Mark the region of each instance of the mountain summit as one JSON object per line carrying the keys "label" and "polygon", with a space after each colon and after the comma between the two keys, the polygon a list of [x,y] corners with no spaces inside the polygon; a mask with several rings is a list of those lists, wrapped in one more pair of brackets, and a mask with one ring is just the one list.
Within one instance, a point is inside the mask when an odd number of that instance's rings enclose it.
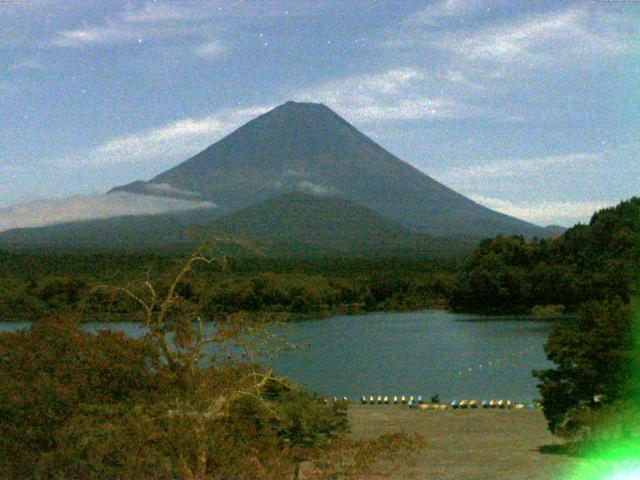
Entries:
{"label": "mountain summit", "polygon": [[544,229],[484,207],[443,185],[391,154],[323,104],[294,102],[290,101],[254,119],[206,149],[148,182],[140,181],[111,190],[146,194],[191,197],[214,202],[227,214],[291,192],[301,192],[323,196],[339,197],[371,210],[411,230],[438,235],[492,236],[498,234],[516,234],[546,236]]}

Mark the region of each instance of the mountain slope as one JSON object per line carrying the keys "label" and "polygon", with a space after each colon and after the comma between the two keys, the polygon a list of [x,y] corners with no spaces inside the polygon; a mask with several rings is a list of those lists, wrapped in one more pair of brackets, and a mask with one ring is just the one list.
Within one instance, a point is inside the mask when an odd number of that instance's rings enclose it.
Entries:
{"label": "mountain slope", "polygon": [[410,253],[417,254],[449,253],[453,254],[460,253],[473,244],[472,240],[461,238],[457,239],[433,237],[425,234],[414,232],[370,210],[338,197],[319,196],[301,193],[290,193],[246,208],[215,221],[209,231],[268,245],[269,251],[284,255],[308,255],[316,253],[372,255]]}
{"label": "mountain slope", "polygon": [[439,238],[411,231],[372,211],[341,198],[297,193],[289,193],[219,218],[219,209],[202,209],[172,214],[133,216],[69,223],[52,226],[8,231],[0,234],[0,248],[21,251],[45,248],[49,251],[97,250],[152,251],[171,251],[189,249],[213,236],[223,236],[246,240],[270,255],[285,256],[324,256],[347,255],[351,256],[412,255],[430,256],[462,254],[474,245],[473,239],[461,238]]}
{"label": "mountain slope", "polygon": [[454,235],[486,236],[517,233],[527,236],[546,236],[545,229],[483,207],[443,185],[392,155],[322,104],[288,102],[249,122],[218,142],[177,166],[159,175],[149,182],[137,182],[112,190],[147,194],[164,190],[169,194],[180,191],[188,195],[199,194],[199,198],[213,201],[228,213],[288,192],[297,191],[338,196],[368,208],[410,229],[437,235]]}

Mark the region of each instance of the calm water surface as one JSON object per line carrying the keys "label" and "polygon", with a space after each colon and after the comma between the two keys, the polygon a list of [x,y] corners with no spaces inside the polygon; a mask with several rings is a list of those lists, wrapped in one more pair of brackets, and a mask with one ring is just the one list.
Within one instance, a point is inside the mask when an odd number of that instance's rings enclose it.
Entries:
{"label": "calm water surface", "polygon": [[[326,319],[291,324],[277,329],[287,340],[305,348],[281,353],[270,361],[277,371],[310,390],[329,396],[347,396],[354,399],[364,395],[421,395],[425,397],[438,393],[443,400],[470,398],[500,398],[524,401],[539,397],[531,370],[549,367],[543,349],[551,323],[505,318],[490,320],[475,316],[454,314],[439,309],[405,313],[374,313],[356,316],[338,316]],[[88,330],[108,329],[123,330],[130,336],[139,336],[144,332],[140,325],[131,323],[105,324],[84,324]],[[0,323],[0,331],[28,328],[29,323]]]}

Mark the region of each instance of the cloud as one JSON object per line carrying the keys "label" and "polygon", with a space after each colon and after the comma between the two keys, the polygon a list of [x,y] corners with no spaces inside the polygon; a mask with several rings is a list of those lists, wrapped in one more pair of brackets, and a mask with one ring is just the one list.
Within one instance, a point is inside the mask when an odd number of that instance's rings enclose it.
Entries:
{"label": "cloud", "polygon": [[80,47],[91,44],[118,43],[125,43],[139,37],[141,33],[136,34],[134,31],[127,31],[115,25],[111,26],[103,26],[84,29],[68,30],[61,31],[50,41],[49,45],[57,47]]}
{"label": "cloud", "polygon": [[59,31],[47,44],[52,47],[71,48],[80,48],[94,46],[107,46],[154,40],[176,36],[191,36],[193,32],[170,25],[163,26],[123,23],[116,21],[108,21],[104,24],[79,29]]}
{"label": "cloud", "polygon": [[217,206],[211,202],[179,200],[172,198],[140,195],[119,192],[111,194],[89,196],[85,195],[77,195],[65,199],[49,200],[43,200],[23,203],[0,209],[0,231],[16,228],[27,228],[74,221],[105,218],[128,215],[156,214],[202,208],[211,208]]}
{"label": "cloud", "polygon": [[[630,58],[639,52],[640,46],[635,40],[640,34],[640,20],[637,16],[620,14],[619,9],[590,6],[585,3],[534,14],[527,8],[516,13],[505,2],[483,9],[475,2],[441,1],[406,18],[387,31],[377,45],[387,57],[402,58],[404,63],[427,72],[434,80],[427,91],[430,97],[446,98],[459,104],[479,107],[488,116],[509,121],[524,121],[537,114],[538,107],[543,115],[553,115],[558,109],[558,102],[542,107],[538,100],[527,106],[528,98],[547,99],[563,88],[573,91],[576,75],[584,75],[584,70],[601,70],[626,55]],[[556,90],[549,87],[560,83],[567,85]],[[559,100],[569,102],[573,98],[569,95]],[[465,16],[472,15],[474,21],[465,21]],[[561,110],[565,116],[569,110]],[[424,22],[438,25],[429,26]]]}
{"label": "cloud", "polygon": [[610,202],[590,200],[588,201],[574,201],[570,202],[562,201],[545,201],[533,203],[515,203],[504,199],[479,195],[471,195],[470,198],[479,203],[489,208],[533,223],[542,225],[557,224],[564,226],[571,226],[577,222],[587,222],[594,212],[611,205]]}
{"label": "cloud", "polygon": [[148,182],[143,185],[144,189],[152,194],[160,194],[177,195],[191,197],[199,197],[200,193],[188,190],[180,189],[173,186],[167,183],[154,183]]}
{"label": "cloud", "polygon": [[592,59],[593,55],[618,53],[627,49],[631,44],[622,31],[611,30],[609,23],[612,19],[606,16],[590,14],[586,9],[571,8],[564,11],[537,15],[521,20],[487,28],[478,33],[463,32],[447,35],[433,44],[471,60],[489,60],[499,62],[522,62],[553,61],[586,53]]}
{"label": "cloud", "polygon": [[128,9],[122,18],[125,22],[134,23],[160,23],[187,20],[202,16],[204,12],[200,11],[196,11],[184,5],[152,2],[147,2],[142,8],[136,9]]}
{"label": "cloud", "polygon": [[[635,195],[637,191],[636,171],[640,171],[640,157],[635,146],[630,149],[612,145],[599,151],[525,158],[507,158],[481,163],[477,161],[478,166],[471,165],[444,169],[431,175],[451,188],[492,208],[526,218],[537,223],[552,222],[568,225],[587,220],[595,207],[613,204],[622,199]],[[515,209],[522,208],[523,213]]]}
{"label": "cloud", "polygon": [[301,92],[295,96],[296,100],[321,102],[326,104],[348,118],[364,123],[372,121],[405,120],[413,120],[425,118],[464,118],[481,115],[481,111],[477,108],[446,97],[440,97],[429,92],[436,80],[422,70],[409,67],[389,69],[381,73],[356,75],[330,81]]}
{"label": "cloud", "polygon": [[229,47],[224,43],[218,40],[214,40],[202,44],[195,48],[195,52],[198,56],[209,60],[221,58],[223,56],[229,51]]}
{"label": "cloud", "polygon": [[39,61],[33,58],[26,58],[15,62],[9,66],[9,71],[12,72],[23,70],[28,71],[41,71],[46,69],[45,65]]}
{"label": "cloud", "polygon": [[331,190],[321,185],[307,180],[304,180],[298,183],[298,187],[303,191],[314,194],[319,195],[327,195]]}
{"label": "cloud", "polygon": [[19,84],[15,83],[11,83],[6,81],[0,81],[0,93],[4,96],[10,96],[19,94],[22,90]]}
{"label": "cloud", "polygon": [[155,128],[113,139],[89,151],[81,152],[58,161],[68,167],[77,166],[142,162],[151,161],[160,157],[164,159],[183,159],[196,153],[231,131],[254,117],[266,111],[272,107],[257,107],[251,108],[223,110],[214,115],[198,119],[186,118]]}
{"label": "cloud", "polygon": [[441,0],[423,8],[390,27],[375,44],[378,51],[391,65],[401,63],[406,66],[388,70],[389,78],[377,73],[381,79],[395,86],[394,72],[411,73],[408,77],[400,75],[396,94],[386,93],[373,84],[358,89],[361,78],[354,77],[316,90],[326,98],[325,103],[334,104],[338,111],[359,121],[376,121],[424,119],[471,119],[477,126],[484,119],[499,122],[525,122],[547,120],[569,121],[595,107],[590,102],[576,100],[582,95],[593,95],[584,90],[599,76],[584,75],[586,71],[602,72],[625,55],[631,58],[640,51],[640,44],[633,41],[640,35],[640,20],[637,16],[620,14],[620,9],[596,7],[585,3],[557,8],[541,13],[539,8],[514,9],[502,0],[487,2],[455,0]]}
{"label": "cloud", "polygon": [[212,38],[212,31],[217,28],[211,22],[215,9],[192,3],[178,4],[149,2],[138,9],[129,8],[117,15],[105,19],[102,23],[78,28],[59,31],[45,44],[50,47],[69,48],[82,48],[96,46],[109,46],[169,39],[177,37],[199,39],[207,42],[194,49],[197,55],[212,58],[212,54],[215,44],[220,52],[225,48],[225,44]]}
{"label": "cloud", "polygon": [[483,164],[467,167],[458,167],[450,168],[438,176],[446,182],[454,182],[460,180],[469,180],[474,181],[478,179],[495,178],[507,178],[528,175],[533,173],[546,172],[554,168],[564,168],[570,165],[578,165],[583,167],[587,164],[600,158],[599,154],[591,153],[578,153],[574,154],[529,158],[511,159],[502,159]]}
{"label": "cloud", "polygon": [[464,23],[451,23],[436,31],[420,28],[417,19],[426,16],[430,19],[440,19],[459,14],[468,14],[479,6],[476,1],[462,5],[455,1],[436,4],[402,22],[401,27],[380,45],[393,49],[437,49],[450,55],[449,61],[465,64],[483,62],[491,62],[495,64],[519,64],[525,67],[532,67],[543,63],[552,64],[569,60],[574,61],[581,58],[592,62],[595,56],[617,55],[638,49],[635,39],[640,31],[640,24],[636,18],[586,7],[569,7],[559,11],[531,14],[525,14],[499,21],[482,21],[479,26],[466,27]]}
{"label": "cloud", "polygon": [[426,7],[403,20],[403,25],[425,25],[434,26],[452,17],[457,17],[466,16],[483,8],[487,8],[487,2],[482,0],[442,0]]}

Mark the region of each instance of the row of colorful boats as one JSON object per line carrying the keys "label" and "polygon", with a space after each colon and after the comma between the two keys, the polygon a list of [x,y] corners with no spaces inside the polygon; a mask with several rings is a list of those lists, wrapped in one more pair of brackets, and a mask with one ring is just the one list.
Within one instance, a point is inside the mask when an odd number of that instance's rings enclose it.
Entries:
{"label": "row of colorful boats", "polygon": [[432,410],[459,409],[464,409],[469,408],[474,409],[478,408],[519,409],[536,409],[539,405],[533,402],[525,403],[515,403],[510,400],[484,400],[480,401],[476,400],[454,400],[449,403],[431,402],[425,402],[421,396],[413,397],[415,396],[393,396],[392,398],[388,396],[370,396],[368,397],[363,395],[359,401],[363,404],[400,404],[407,405],[411,408],[419,408],[423,410],[434,409]]}

